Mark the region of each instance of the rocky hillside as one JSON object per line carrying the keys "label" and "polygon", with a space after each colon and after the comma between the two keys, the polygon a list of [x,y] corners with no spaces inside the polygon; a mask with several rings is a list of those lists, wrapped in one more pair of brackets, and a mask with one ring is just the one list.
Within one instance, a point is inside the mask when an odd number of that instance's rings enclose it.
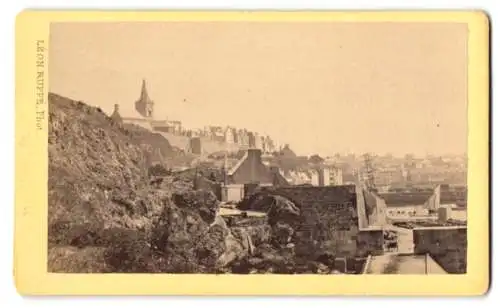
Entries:
{"label": "rocky hillside", "polygon": [[100,109],[50,93],[49,100],[50,111],[49,126],[49,270],[56,272],[210,272],[245,254],[248,248],[244,242],[235,240],[225,222],[215,218],[219,202],[211,190],[193,190],[193,180],[166,172],[162,178],[149,176],[153,167],[149,156],[158,148],[165,157],[178,155],[165,139],[139,127],[125,127],[109,118]]}
{"label": "rocky hillside", "polygon": [[138,198],[137,193],[147,188],[148,178],[149,156],[154,148],[158,148],[167,155],[171,154],[172,149],[166,140],[157,140],[151,133],[149,139],[157,142],[145,143],[142,138],[148,132],[138,127],[134,131],[126,129],[115,123],[99,109],[50,93],[49,98],[49,165],[49,225],[56,221],[69,220],[75,223],[99,223],[107,227],[139,227],[140,223],[135,221],[137,209],[128,208],[126,212],[120,205],[124,199]]}

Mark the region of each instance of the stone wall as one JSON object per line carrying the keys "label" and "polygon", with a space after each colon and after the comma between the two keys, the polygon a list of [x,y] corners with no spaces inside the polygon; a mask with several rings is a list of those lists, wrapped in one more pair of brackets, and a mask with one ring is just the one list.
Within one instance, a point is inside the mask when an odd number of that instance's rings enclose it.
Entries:
{"label": "stone wall", "polygon": [[367,228],[369,225],[368,217],[367,212],[367,208],[366,201],[364,195],[364,189],[358,186],[357,185],[355,189],[356,193],[357,206],[358,220],[358,226],[360,229]]}
{"label": "stone wall", "polygon": [[386,210],[387,206],[386,205],[385,200],[378,196],[374,193],[363,189],[363,195],[365,202],[365,206],[367,219],[370,226],[384,226],[386,223]]}
{"label": "stone wall", "polygon": [[429,253],[435,261],[449,273],[456,273],[454,274],[466,273],[467,261],[467,227],[461,228],[443,228],[421,229],[414,229],[413,232],[415,251],[418,254]]}
{"label": "stone wall", "polygon": [[357,247],[356,240],[359,232],[356,191],[354,185],[348,185],[344,186],[322,187],[283,187],[274,189],[273,193],[280,195],[290,200],[300,209],[301,215],[301,222],[295,231],[296,237],[296,251],[303,251],[309,254],[331,253],[338,256],[353,256],[357,254]]}
{"label": "stone wall", "polygon": [[[202,154],[209,154],[223,151],[236,152],[245,148],[235,144],[231,144],[223,142],[212,140],[207,137],[195,137],[200,139],[200,149]],[[166,138],[171,144],[171,145],[183,150],[189,151],[191,146],[191,138],[186,136],[182,136],[167,132],[159,132],[162,136]]]}
{"label": "stone wall", "polygon": [[125,118],[122,118],[123,123],[127,124],[131,124],[139,126],[151,131],[153,131],[153,129],[151,126],[149,121],[144,119]]}

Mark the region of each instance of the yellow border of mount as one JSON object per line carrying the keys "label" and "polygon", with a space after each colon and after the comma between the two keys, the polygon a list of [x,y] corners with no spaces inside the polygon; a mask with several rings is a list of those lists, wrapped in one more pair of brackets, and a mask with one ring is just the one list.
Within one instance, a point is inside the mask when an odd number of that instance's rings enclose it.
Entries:
{"label": "yellow border of mount", "polygon": [[[489,24],[487,16],[481,12],[251,12],[112,11],[23,11],[16,18],[16,103],[15,248],[14,264],[15,282],[19,293],[27,295],[129,295],[133,294],[148,295],[462,295],[480,295],[485,293],[489,286],[489,158],[488,154],[489,88]],[[54,22],[94,22],[98,21],[202,21],[317,22],[321,21],[354,22],[448,22],[467,23],[469,31],[468,48],[468,92],[469,98],[468,117],[469,125],[468,148],[469,157],[468,168],[468,270],[466,275],[395,276],[387,275],[236,275],[107,274],[53,274],[47,272],[47,118],[46,99],[48,84],[47,72],[48,50],[40,49],[38,56],[45,59],[44,64],[37,68],[37,40],[44,40],[39,44],[47,48],[49,41],[49,23]],[[45,104],[36,105],[36,95],[42,90],[45,96]],[[44,83],[40,82],[37,90],[37,69],[44,72]],[[45,117],[37,122],[37,111],[45,111]]]}

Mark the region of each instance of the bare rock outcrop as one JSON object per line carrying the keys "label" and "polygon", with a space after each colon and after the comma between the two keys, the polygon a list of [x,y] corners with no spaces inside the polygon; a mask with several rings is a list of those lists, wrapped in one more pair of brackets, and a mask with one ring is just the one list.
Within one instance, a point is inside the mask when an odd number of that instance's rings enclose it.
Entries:
{"label": "bare rock outcrop", "polygon": [[119,123],[106,116],[100,109],[50,93],[49,98],[49,222],[49,270],[61,272],[173,272],[178,273],[213,272],[216,268],[246,255],[250,249],[225,224],[215,221],[219,202],[211,190],[195,190],[191,178],[181,178],[165,169],[151,168],[150,153],[160,151],[163,156],[179,155],[162,136],[138,127]]}
{"label": "bare rock outcrop", "polygon": [[272,229],[272,241],[277,245],[284,246],[292,241],[295,230],[300,222],[300,210],[293,202],[282,196],[264,192],[260,193],[258,192],[248,199],[243,201],[241,205],[241,209],[263,212],[267,212],[268,223]]}

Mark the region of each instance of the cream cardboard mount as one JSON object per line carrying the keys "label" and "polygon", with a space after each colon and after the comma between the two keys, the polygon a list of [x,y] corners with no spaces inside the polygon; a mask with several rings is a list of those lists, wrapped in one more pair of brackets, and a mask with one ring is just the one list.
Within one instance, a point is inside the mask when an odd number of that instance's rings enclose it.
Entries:
{"label": "cream cardboard mount", "polygon": [[[16,151],[15,284],[22,295],[483,295],[489,288],[489,184],[488,180],[489,24],[484,12],[312,12],[26,11],[19,14],[16,21]],[[460,149],[467,154],[443,154]]]}

